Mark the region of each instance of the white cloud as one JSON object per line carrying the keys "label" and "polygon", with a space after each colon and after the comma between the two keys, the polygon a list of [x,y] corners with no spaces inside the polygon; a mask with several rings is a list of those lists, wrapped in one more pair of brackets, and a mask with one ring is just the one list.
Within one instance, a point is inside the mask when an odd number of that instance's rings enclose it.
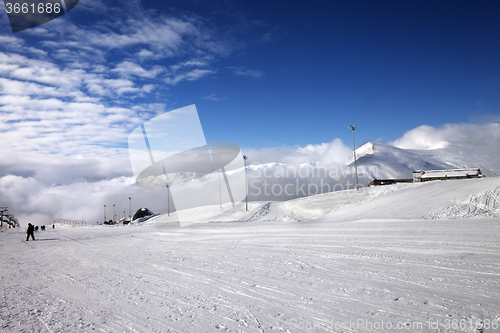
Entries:
{"label": "white cloud", "polygon": [[81,82],[85,72],[78,70],[66,69],[60,70],[58,66],[53,63],[48,61],[32,59],[18,54],[10,53],[4,53],[0,52],[0,73],[5,76],[15,79],[29,81],[62,87],[69,89],[76,88]]}
{"label": "white cloud", "polygon": [[134,13],[135,19],[127,19],[107,17],[108,22],[102,26],[78,27],[66,21],[55,20],[49,23],[56,27],[64,24],[64,38],[60,38],[55,42],[46,42],[45,46],[50,44],[53,48],[75,48],[90,52],[94,49],[113,51],[120,51],[132,48],[142,48],[137,54],[142,59],[167,58],[184,54],[200,53],[205,54],[225,55],[231,48],[230,43],[222,40],[217,40],[213,37],[213,33],[201,22],[193,18],[182,18],[166,17],[154,18],[145,13]]}
{"label": "white cloud", "polygon": [[165,82],[168,84],[174,85],[182,81],[193,81],[201,78],[209,74],[212,74],[216,72],[213,70],[203,69],[194,69],[194,70],[187,72],[174,75],[165,79]]}
{"label": "white cloud", "polygon": [[491,128],[498,128],[498,125],[492,124],[487,125],[463,124],[447,124],[439,128],[435,128],[431,126],[423,125],[409,131],[400,138],[390,143],[396,147],[408,149],[437,149],[444,148],[451,144],[466,144],[469,142],[478,145],[484,145],[490,142],[495,142],[500,135],[500,131],[497,132],[491,131]]}
{"label": "white cloud", "polygon": [[6,45],[10,48],[20,49],[24,44],[24,40],[17,38],[13,36],[0,36],[0,44]]}
{"label": "white cloud", "polygon": [[[150,12],[142,8],[141,1],[127,1],[119,4],[125,6],[117,11],[110,2],[87,0],[78,4],[78,10],[91,12],[94,18],[91,22],[74,24],[68,15],[16,36],[10,34],[0,37],[0,157],[0,200],[15,212],[29,216],[40,213],[48,219],[56,217],[77,218],[84,214],[89,218],[100,218],[103,202],[118,203],[125,192],[147,199],[144,204],[155,201],[155,193],[144,193],[136,187],[132,186],[130,164],[126,147],[128,133],[144,120],[164,111],[170,105],[163,95],[159,99],[155,93],[158,87],[198,80],[218,72],[214,64],[233,49],[234,41],[226,40],[201,19],[195,16],[172,17]],[[0,24],[8,24],[3,15]],[[246,75],[262,75],[250,71]]]}
{"label": "white cloud", "polygon": [[217,98],[215,94],[211,94],[207,96],[202,97],[205,99],[215,101],[220,101],[228,99],[226,98],[222,98],[218,97]]}
{"label": "white cloud", "polygon": [[137,56],[142,59],[152,58],[156,58],[160,56],[159,55],[155,55],[155,53],[151,52],[152,51],[146,49],[142,49],[141,51],[137,53]]}
{"label": "white cloud", "polygon": [[156,66],[149,71],[143,68],[139,65],[129,61],[125,61],[115,66],[117,67],[111,71],[113,72],[117,72],[121,75],[127,77],[132,75],[145,78],[154,78],[164,70],[160,66]]}
{"label": "white cloud", "polygon": [[[24,227],[29,222],[39,225],[52,223],[54,218],[79,219],[84,219],[95,224],[96,221],[103,221],[103,203],[107,203],[110,208],[114,203],[122,216],[121,210],[128,208],[128,196],[121,196],[117,194],[126,192],[137,200],[133,204],[140,204],[137,199],[142,193],[136,189],[131,189],[131,178],[121,177],[110,180],[102,180],[94,183],[80,182],[75,182],[69,185],[58,185],[48,186],[32,177],[10,176],[0,177],[0,198],[18,218]],[[108,216],[112,215],[108,208]]]}
{"label": "white cloud", "polygon": [[190,61],[186,61],[186,62],[182,64],[185,66],[206,66],[207,64],[206,62],[195,60],[191,60]]}
{"label": "white cloud", "polygon": [[233,70],[233,74],[243,76],[247,76],[257,78],[261,78],[264,74],[264,72],[259,70],[246,69],[242,68],[232,68]]}
{"label": "white cloud", "polygon": [[251,149],[245,149],[245,154],[251,157],[252,163],[263,164],[270,163],[299,164],[315,163],[318,162],[321,164],[334,164],[345,165],[353,151],[338,138],[329,143],[313,144],[302,147],[283,147],[273,148]]}

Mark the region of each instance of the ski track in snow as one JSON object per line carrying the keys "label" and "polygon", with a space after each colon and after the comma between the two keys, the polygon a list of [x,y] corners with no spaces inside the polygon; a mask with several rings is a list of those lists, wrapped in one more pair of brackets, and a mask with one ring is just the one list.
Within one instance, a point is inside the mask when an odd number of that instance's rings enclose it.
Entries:
{"label": "ski track in snow", "polygon": [[361,320],[376,322],[443,322],[447,319],[463,320],[500,319],[500,272],[498,261],[500,228],[498,219],[478,220],[323,223],[283,223],[271,225],[251,222],[181,228],[170,226],[68,228],[37,232],[38,241],[22,242],[23,232],[2,233],[1,276],[3,296],[0,310],[2,330],[6,332],[67,332],[71,331],[124,332],[250,332],[309,331],[382,332],[387,331],[359,327],[355,329],[334,330],[333,323]]}
{"label": "ski track in snow", "polygon": [[[352,204],[352,200],[333,193],[329,198],[339,205],[325,209],[323,195],[281,204],[263,203],[248,213],[248,222],[234,222],[195,224],[182,228],[172,223],[153,223],[136,226],[59,227],[35,234],[37,241],[25,242],[24,230],[8,229],[0,232],[0,332],[387,332],[479,332],[469,322],[500,320],[500,217],[494,216],[498,210],[499,188],[495,182],[467,196],[451,189],[459,185],[450,182],[446,185],[425,185],[433,193],[441,186],[450,187],[443,190],[459,197],[446,201],[455,203],[433,211],[428,220],[383,219],[370,219],[367,213],[357,220],[341,221],[338,212],[364,208]],[[357,201],[362,195],[369,209],[381,199],[394,202],[396,196],[407,201],[406,186],[375,189],[364,194],[346,193]],[[382,323],[406,323],[411,329],[376,328]],[[302,220],[308,209],[321,218],[315,221]],[[454,321],[468,325],[465,329],[446,327]],[[420,197],[426,187],[420,185],[413,190]],[[387,214],[397,217],[398,207],[391,208]],[[435,219],[455,216],[470,217],[463,219]],[[499,332],[499,329],[486,329],[482,332]],[[437,328],[428,323],[439,323]]]}

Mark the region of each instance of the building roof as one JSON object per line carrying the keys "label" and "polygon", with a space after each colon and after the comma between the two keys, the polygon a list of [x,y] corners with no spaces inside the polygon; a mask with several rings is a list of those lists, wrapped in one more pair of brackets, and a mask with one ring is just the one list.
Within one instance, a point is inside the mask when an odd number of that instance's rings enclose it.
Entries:
{"label": "building roof", "polygon": [[154,215],[152,211],[151,211],[147,208],[139,208],[135,213],[132,219],[133,221],[141,218]]}
{"label": "building roof", "polygon": [[440,170],[418,171],[415,172],[421,172],[424,174],[420,177],[423,178],[446,178],[446,177],[450,178],[463,177],[474,176],[478,176],[482,175],[480,169],[452,169],[450,170]]}

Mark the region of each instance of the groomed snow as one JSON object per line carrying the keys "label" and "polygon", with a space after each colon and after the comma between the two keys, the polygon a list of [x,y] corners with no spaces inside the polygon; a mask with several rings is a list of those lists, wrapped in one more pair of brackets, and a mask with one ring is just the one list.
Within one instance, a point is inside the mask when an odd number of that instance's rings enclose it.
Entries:
{"label": "groomed snow", "polygon": [[[216,218],[206,219],[203,206],[193,211],[193,224],[181,228],[171,217],[161,216],[146,223],[126,226],[61,227],[34,234],[38,241],[25,242],[24,230],[4,229],[0,235],[0,326],[3,332],[363,332],[481,332],[473,327],[479,319],[487,327],[483,332],[496,332],[500,319],[499,257],[500,251],[500,178],[406,184],[332,193],[280,203],[271,202],[251,203],[247,213],[242,206]],[[210,217],[217,207],[210,207]]]}

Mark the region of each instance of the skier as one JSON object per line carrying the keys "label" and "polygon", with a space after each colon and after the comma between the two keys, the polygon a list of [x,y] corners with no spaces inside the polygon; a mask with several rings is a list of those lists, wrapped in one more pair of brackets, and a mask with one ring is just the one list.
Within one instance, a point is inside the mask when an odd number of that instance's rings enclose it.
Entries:
{"label": "skier", "polygon": [[31,236],[33,241],[35,240],[34,235],[34,226],[30,223],[28,223],[27,234],[26,241],[28,241],[30,236]]}

